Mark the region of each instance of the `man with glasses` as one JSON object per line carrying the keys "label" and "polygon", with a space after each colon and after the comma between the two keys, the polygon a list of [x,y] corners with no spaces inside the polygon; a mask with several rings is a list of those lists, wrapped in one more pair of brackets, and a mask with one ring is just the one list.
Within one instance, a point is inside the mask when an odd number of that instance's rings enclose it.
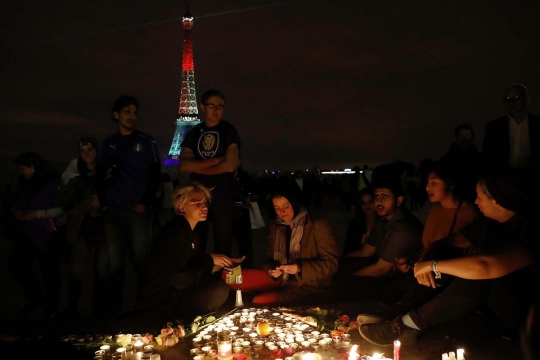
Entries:
{"label": "man with glasses", "polygon": [[225,96],[217,90],[208,90],[201,97],[200,108],[204,116],[204,122],[199,124],[187,133],[185,138],[181,145],[182,149],[178,166],[179,172],[185,172],[190,173],[190,180],[199,182],[212,190],[212,201],[209,207],[208,220],[197,225],[202,250],[205,251],[209,229],[209,222],[212,222],[212,230],[214,238],[214,252],[230,256],[232,237],[233,206],[232,191],[233,173],[237,167],[238,163],[239,150],[241,145],[240,137],[235,127],[228,122],[222,120],[225,104]]}
{"label": "man with glasses", "polygon": [[537,167],[538,159],[540,155],[535,147],[532,140],[540,136],[540,116],[529,114],[527,109],[530,103],[530,99],[527,88],[523,85],[519,84],[513,84],[506,91],[503,101],[507,110],[507,115],[498,119],[490,121],[486,127],[484,136],[482,154],[487,166],[494,167],[526,168]]}
{"label": "man with glasses", "polygon": [[404,200],[404,192],[400,181],[387,175],[374,180],[374,204],[379,217],[374,224],[372,231],[367,240],[359,250],[348,254],[341,259],[339,266],[340,279],[335,279],[345,284],[349,282],[356,284],[355,288],[361,289],[359,300],[372,300],[389,301],[402,295],[415,280],[414,276],[394,270],[395,257],[412,258],[422,246],[422,237],[423,225],[414,215],[403,206]]}

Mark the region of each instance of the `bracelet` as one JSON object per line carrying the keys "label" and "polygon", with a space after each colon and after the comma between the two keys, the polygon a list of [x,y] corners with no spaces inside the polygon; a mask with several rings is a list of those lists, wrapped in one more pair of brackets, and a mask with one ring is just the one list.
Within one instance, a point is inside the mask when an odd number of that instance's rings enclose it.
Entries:
{"label": "bracelet", "polygon": [[441,277],[441,273],[438,269],[438,261],[436,260],[432,260],[431,267],[432,270],[435,274],[435,279],[440,279]]}

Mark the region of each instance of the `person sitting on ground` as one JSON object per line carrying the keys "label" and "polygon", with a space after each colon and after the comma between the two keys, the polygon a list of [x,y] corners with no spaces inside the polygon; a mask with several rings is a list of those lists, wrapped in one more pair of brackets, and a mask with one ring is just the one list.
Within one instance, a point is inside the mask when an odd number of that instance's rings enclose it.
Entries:
{"label": "person sitting on ground", "polygon": [[[538,268],[539,246],[537,228],[533,223],[538,217],[538,199],[535,193],[533,177],[522,172],[491,170],[478,181],[476,188],[477,194],[476,204],[488,219],[486,231],[475,232],[470,230],[468,239],[476,242],[475,235],[483,235],[484,247],[477,247],[478,254],[443,260],[427,260],[416,263],[414,267],[414,273],[417,278],[433,273],[432,279],[447,273],[457,278],[430,299],[391,320],[383,321],[384,318],[375,316],[359,327],[360,334],[367,341],[376,345],[391,346],[394,340],[399,340],[405,345],[416,342],[420,334],[435,326],[459,319],[477,308],[485,298],[489,310],[496,316],[505,327],[508,335],[515,335],[524,326],[528,311],[534,300],[535,287],[530,285],[538,283]],[[430,281],[429,286],[436,288],[436,281]],[[451,235],[448,240],[456,240]],[[433,244],[440,244],[445,242],[439,241]],[[472,225],[466,228],[472,230]]]}
{"label": "person sitting on ground", "polygon": [[422,244],[425,249],[432,243],[458,231],[475,220],[477,216],[482,215],[474,201],[476,197],[475,186],[478,179],[460,170],[459,165],[449,160],[442,160],[432,164],[428,176],[428,182],[426,186],[426,191],[430,202],[435,203],[431,209],[425,224],[422,236]]}
{"label": "person sitting on ground", "polygon": [[156,239],[156,243],[146,264],[142,295],[136,306],[138,316],[146,316],[158,325],[174,319],[179,319],[216,310],[227,300],[230,290],[226,283],[220,278],[220,271],[224,267],[230,267],[241,261],[221,254],[206,254],[202,251],[195,226],[201,221],[206,221],[211,197],[210,190],[198,182],[191,182],[175,188],[172,195],[176,216],[162,227]]}
{"label": "person sitting on ground", "polygon": [[358,194],[358,201],[360,208],[356,213],[353,219],[349,223],[344,244],[343,254],[345,255],[357,250],[365,243],[370,234],[377,217],[377,213],[375,209],[373,188],[369,186],[361,189]]}
{"label": "person sitting on ground", "polygon": [[261,269],[247,269],[242,272],[243,283],[231,285],[235,289],[239,287],[248,296],[254,296],[251,304],[260,306],[264,305],[283,304],[305,300],[309,296],[323,294],[325,290],[333,285],[332,277],[337,270],[339,252],[334,230],[327,220],[319,216],[309,213],[301,204],[297,193],[291,188],[276,188],[270,195],[277,216],[271,223],[269,227],[267,258]]}
{"label": "person sitting on ground", "polygon": [[371,300],[376,298],[382,301],[393,301],[400,298],[406,290],[415,280],[411,274],[394,271],[395,257],[402,257],[409,258],[418,252],[421,247],[421,239],[423,226],[417,218],[403,206],[404,197],[403,188],[398,180],[389,175],[374,180],[374,198],[378,218],[369,237],[359,250],[348,254],[341,258],[339,264],[339,273],[335,276],[337,283],[351,289],[351,284],[356,284],[355,289],[370,289],[370,291],[362,291],[354,300]]}

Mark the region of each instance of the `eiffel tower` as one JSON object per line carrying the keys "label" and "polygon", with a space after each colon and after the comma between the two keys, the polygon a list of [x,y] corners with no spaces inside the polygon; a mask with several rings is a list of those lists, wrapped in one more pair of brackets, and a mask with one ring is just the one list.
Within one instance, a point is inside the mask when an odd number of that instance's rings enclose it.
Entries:
{"label": "eiffel tower", "polygon": [[197,99],[196,95],[193,53],[191,31],[193,24],[193,17],[189,14],[189,4],[182,20],[184,31],[182,66],[182,80],[179,109],[176,121],[176,128],[172,143],[165,164],[166,165],[177,166],[181,149],[180,145],[184,139],[187,132],[197,125],[201,121],[198,116]]}

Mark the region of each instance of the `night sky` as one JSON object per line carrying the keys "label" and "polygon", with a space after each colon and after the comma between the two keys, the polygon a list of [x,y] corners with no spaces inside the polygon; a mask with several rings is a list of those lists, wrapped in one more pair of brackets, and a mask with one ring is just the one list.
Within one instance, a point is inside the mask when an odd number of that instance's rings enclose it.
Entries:
{"label": "night sky", "polygon": [[[532,96],[530,112],[540,114],[540,7],[537,1],[329,1],[325,0],[297,1],[262,0],[222,1],[199,0],[190,2],[190,12],[194,16],[193,43],[197,97],[210,88],[218,88],[228,97],[223,119],[236,125],[242,139],[242,164],[247,171],[270,169],[306,169],[318,164],[324,170],[366,165],[372,166],[396,160],[418,163],[422,159],[439,157],[448,149],[453,139],[453,129],[460,123],[470,123],[476,131],[476,142],[481,145],[485,123],[505,114],[501,99],[510,83],[524,83]],[[14,156],[24,151],[35,151],[52,161],[69,161],[77,156],[77,139],[81,136],[95,135],[99,141],[118,129],[109,115],[113,100],[124,94],[135,95],[140,101],[138,129],[156,137],[162,158],[168,154],[174,132],[180,96],[183,31],[181,20],[186,8],[186,1],[118,1],[82,2],[56,1],[33,1],[11,2],[3,7],[0,67],[2,94],[0,98],[0,154]]]}

